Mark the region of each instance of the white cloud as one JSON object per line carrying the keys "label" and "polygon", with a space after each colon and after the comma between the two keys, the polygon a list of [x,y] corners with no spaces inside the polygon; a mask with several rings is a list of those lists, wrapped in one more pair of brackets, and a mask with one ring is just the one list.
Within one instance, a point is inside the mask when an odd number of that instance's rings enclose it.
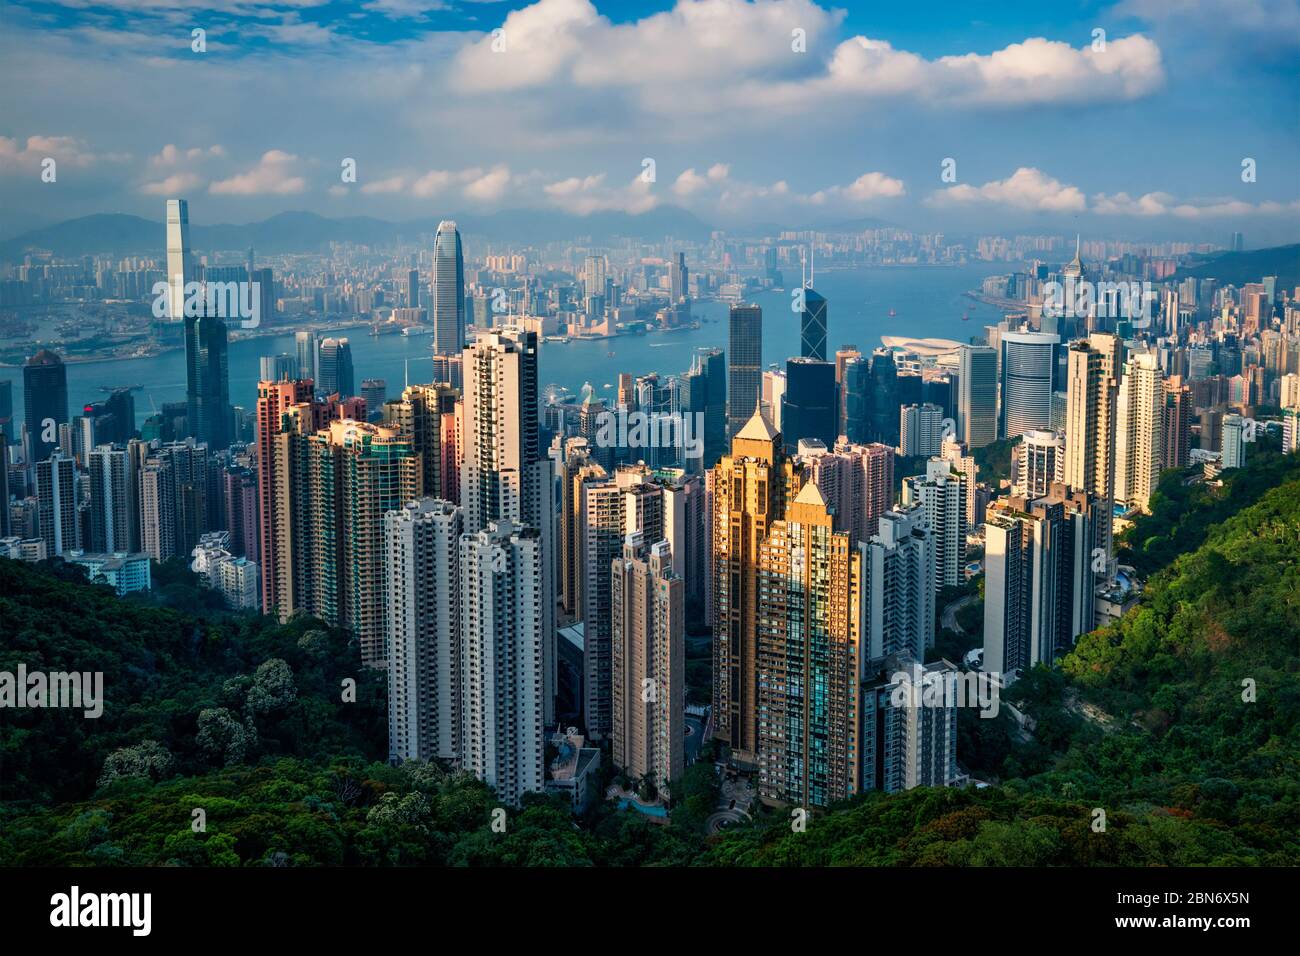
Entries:
{"label": "white cloud", "polygon": [[410,19],[420,21],[427,19],[424,15],[428,12],[449,9],[448,5],[440,0],[373,0],[362,5],[362,9],[381,14],[390,19],[395,20]]}
{"label": "white cloud", "polygon": [[658,200],[652,183],[643,181],[639,175],[622,187],[606,187],[604,174],[595,174],[582,177],[571,177],[545,185],[543,191],[552,204],[570,213],[585,215],[600,211],[620,211],[635,215],[646,212],[658,206]]}
{"label": "white cloud", "polygon": [[273,150],[265,152],[255,167],[233,177],[212,183],[208,188],[211,193],[221,195],[259,195],[270,194],[281,195],[301,193],[306,190],[306,179],[293,173],[298,157],[280,150]]}
{"label": "white cloud", "polygon": [[960,184],[932,193],[926,202],[937,207],[948,207],[983,204],[997,205],[1017,210],[1047,212],[1079,212],[1087,206],[1084,193],[1075,186],[1063,184],[1034,167],[1020,167],[1007,179],[988,182],[980,186]]}
{"label": "white cloud", "polygon": [[[500,39],[489,34],[459,51],[450,78],[465,93],[552,88],[627,90],[654,114],[721,113],[744,106],[791,110],[834,96],[846,100],[907,98],[934,104],[1004,106],[1139,98],[1158,90],[1165,83],[1160,47],[1142,34],[1112,39],[1103,52],[1035,36],[988,54],[965,53],[930,59],[861,34],[831,46],[843,12],[826,10],[807,0],[681,0],[670,10],[626,23],[612,23],[587,0],[541,0],[506,17]],[[790,33],[795,26],[807,31],[807,53],[793,53]]]}
{"label": "white cloud", "polygon": [[1300,211],[1300,200],[1285,202],[1268,201],[1254,203],[1226,198],[1202,200],[1181,200],[1166,192],[1154,191],[1134,198],[1125,192],[1110,194],[1097,193],[1092,199],[1092,210],[1101,215],[1145,217],[1170,216],[1188,220],[1246,216],[1295,214]]}
{"label": "white cloud", "polygon": [[889,43],[860,36],[840,44],[832,57],[825,86],[831,90],[873,97],[911,96],[934,103],[1004,105],[1017,105],[1095,101],[1099,98],[1133,99],[1153,93],[1165,83],[1160,50],[1154,42],[1139,34],[1109,41],[1102,52],[1086,46],[1078,50],[1063,42],[1033,37],[986,55],[971,53],[941,57],[930,62],[914,53],[894,49]]}
{"label": "white cloud", "polygon": [[499,200],[504,196],[512,181],[509,168],[504,165],[498,165],[471,179],[466,185],[463,192],[465,197],[472,200],[484,202],[493,202]]}
{"label": "white cloud", "polygon": [[122,162],[130,158],[127,154],[115,153],[97,154],[90,150],[82,140],[68,136],[33,135],[20,143],[17,139],[0,136],[0,170],[14,171],[27,170],[39,166],[44,159],[53,158],[60,164],[81,168],[86,168],[102,162]]}
{"label": "white cloud", "polygon": [[199,188],[204,181],[198,174],[181,172],[170,175],[159,181],[147,182],[140,187],[140,191],[146,194],[155,195],[175,196],[182,193],[191,192]]}
{"label": "white cloud", "polygon": [[209,158],[221,158],[225,156],[225,150],[221,145],[217,144],[207,148],[196,147],[183,150],[170,143],[163,147],[161,151],[150,159],[150,165],[156,167],[173,167],[184,162],[196,162]]}
{"label": "white cloud", "polygon": [[404,192],[407,188],[407,177],[400,175],[390,177],[362,184],[361,191],[366,194],[392,194]]}
{"label": "white cloud", "polygon": [[831,200],[862,202],[883,198],[897,198],[906,194],[905,184],[900,180],[875,171],[865,173],[857,178],[853,183],[843,187],[837,186],[818,191],[809,197],[809,201],[819,205]]}

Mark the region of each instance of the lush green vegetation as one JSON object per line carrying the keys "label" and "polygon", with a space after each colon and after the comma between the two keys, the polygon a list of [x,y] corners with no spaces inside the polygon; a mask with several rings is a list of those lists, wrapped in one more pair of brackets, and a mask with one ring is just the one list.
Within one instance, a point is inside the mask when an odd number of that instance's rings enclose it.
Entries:
{"label": "lush green vegetation", "polygon": [[989,485],[996,491],[1001,481],[1010,479],[1012,449],[1020,440],[1020,436],[1011,438],[999,439],[984,447],[973,449],[970,453],[977,463],[979,480]]}
{"label": "lush green vegetation", "polygon": [[[57,561],[42,567],[0,559],[0,671],[13,672],[24,662],[29,672],[103,672],[103,716],[88,720],[80,709],[6,709],[0,722],[0,801],[70,800],[86,797],[101,779],[146,766],[151,777],[198,774],[213,768],[275,756],[355,755],[377,760],[386,754],[386,715],[382,675],[361,668],[359,651],[347,633],[305,619],[281,626],[272,619],[253,615],[199,617],[135,600],[120,600],[108,586],[87,584],[83,569]],[[344,680],[356,680],[354,702],[344,701]]]}
{"label": "lush green vegetation", "polygon": [[1200,547],[1211,528],[1255,503],[1267,492],[1285,482],[1300,477],[1300,455],[1282,455],[1275,441],[1262,434],[1248,457],[1248,467],[1223,472],[1221,486],[1199,480],[1200,469],[1172,470],[1164,473],[1151,500],[1151,514],[1139,516],[1121,538],[1118,556],[1121,563],[1131,564],[1143,579],[1169,565],[1178,557]]}
{"label": "lush green vegetation", "polygon": [[[108,702],[98,722],[58,711],[6,712],[0,733],[0,864],[385,865],[424,863],[478,865],[1077,865],[1300,864],[1300,483],[1294,464],[1263,453],[1218,491],[1165,480],[1151,518],[1140,520],[1129,540],[1139,567],[1157,568],[1137,608],[1115,626],[1085,636],[1057,669],[1033,671],[1006,693],[997,720],[962,714],[959,754],[971,774],[996,784],[986,789],[920,789],[893,796],[869,794],[814,816],[805,833],[794,833],[782,812],[759,813],[756,825],[705,837],[704,823],[719,800],[718,783],[708,756],[675,783],[673,821],[667,827],[599,803],[575,826],[563,804],[540,796],[501,817],[488,787],[434,766],[383,764],[382,687],[361,669],[346,636],[305,620],[284,625],[240,616],[200,617],[114,598],[108,589],[78,581],[74,569],[0,561],[1,668],[104,670]],[[357,703],[343,703],[339,687],[346,676],[358,678]],[[1098,810],[1105,811],[1105,832],[1093,830]],[[194,810],[202,810],[206,827],[196,833]]]}

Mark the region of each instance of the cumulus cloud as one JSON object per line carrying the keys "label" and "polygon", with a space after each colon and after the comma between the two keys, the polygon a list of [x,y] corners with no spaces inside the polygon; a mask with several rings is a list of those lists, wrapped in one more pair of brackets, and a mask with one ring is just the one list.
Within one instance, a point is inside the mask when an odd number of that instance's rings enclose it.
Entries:
{"label": "cumulus cloud", "polygon": [[150,158],[150,165],[159,168],[173,167],[185,163],[192,163],[211,158],[221,158],[225,156],[225,149],[219,143],[207,148],[197,147],[182,149],[170,143],[162,148],[159,153]]}
{"label": "cumulus cloud", "polygon": [[991,181],[979,186],[959,184],[932,193],[927,202],[935,207],[951,207],[984,204],[997,205],[1017,210],[1060,213],[1082,211],[1087,205],[1084,193],[1075,186],[1064,184],[1033,167],[1019,167],[1008,179]]}
{"label": "cumulus cloud", "polygon": [[1134,35],[1109,41],[1104,50],[1076,49],[1063,42],[1033,37],[986,55],[972,53],[946,56],[930,61],[914,53],[895,49],[887,42],[860,36],[839,44],[831,60],[825,85],[828,89],[870,97],[911,96],[934,103],[1012,105],[1076,102],[1104,97],[1134,99],[1153,93],[1163,85],[1165,79],[1159,47],[1146,36]]}
{"label": "cumulus cloud", "polygon": [[867,202],[878,198],[896,198],[905,195],[906,191],[903,181],[878,172],[869,172],[862,175],[849,185],[832,187],[818,191],[809,197],[809,201],[818,205],[833,201]]}
{"label": "cumulus cloud", "polygon": [[263,154],[256,166],[244,172],[230,178],[213,182],[208,188],[211,193],[219,195],[281,195],[301,193],[306,190],[306,179],[293,173],[299,158],[284,151],[272,149]]}
{"label": "cumulus cloud", "polygon": [[620,211],[635,215],[648,211],[658,205],[658,199],[653,190],[653,185],[643,180],[638,176],[622,187],[607,187],[605,174],[594,174],[582,177],[570,177],[545,185],[542,190],[552,204],[568,212],[585,215],[600,211]]}
{"label": "cumulus cloud", "polygon": [[1135,197],[1123,192],[1108,194],[1099,193],[1093,197],[1092,210],[1101,215],[1146,217],[1171,216],[1183,219],[1205,219],[1246,216],[1295,214],[1300,211],[1300,200],[1285,202],[1267,201],[1255,203],[1227,198],[1200,200],[1181,200],[1166,192],[1154,191]]}
{"label": "cumulus cloud", "polygon": [[150,195],[156,195],[175,196],[180,193],[191,192],[199,188],[203,182],[203,178],[196,173],[174,173],[160,180],[144,183],[140,188],[141,192]]}
{"label": "cumulus cloud", "polygon": [[84,168],[103,162],[122,162],[129,158],[127,154],[115,153],[96,154],[79,138],[66,136],[32,135],[22,142],[14,138],[0,136],[0,170],[17,171],[26,171],[39,166],[45,158],[53,158],[60,164]]}
{"label": "cumulus cloud", "polygon": [[[1160,47],[1142,34],[1112,39],[1101,52],[1039,37],[1024,40],[988,54],[964,53],[930,59],[862,34],[834,44],[834,34],[844,15],[804,0],[681,0],[670,10],[626,23],[615,23],[602,16],[589,0],[541,0],[507,16],[499,35],[487,35],[458,53],[451,79],[463,93],[476,93],[563,87],[631,90],[644,108],[663,113],[724,111],[743,105],[794,108],[831,96],[852,100],[904,97],[934,104],[1015,105],[1073,102],[1103,98],[1133,99],[1154,93],[1165,81]],[[793,52],[792,28],[805,30],[806,54]]]}

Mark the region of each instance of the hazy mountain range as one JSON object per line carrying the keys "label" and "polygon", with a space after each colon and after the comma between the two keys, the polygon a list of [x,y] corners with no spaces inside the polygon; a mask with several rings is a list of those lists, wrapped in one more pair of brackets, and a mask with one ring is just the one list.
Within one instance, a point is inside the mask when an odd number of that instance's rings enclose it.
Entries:
{"label": "hazy mountain range", "polygon": [[[711,228],[687,210],[664,205],[636,216],[616,211],[579,216],[554,211],[518,210],[481,214],[457,214],[446,218],[454,219],[467,242],[500,240],[528,244],[587,238],[599,242],[621,237],[657,240],[666,236],[691,240],[707,240]],[[423,234],[431,241],[441,218],[434,217],[395,222],[368,217],[327,218],[310,212],[285,212],[261,221],[240,225],[191,223],[191,242],[197,251],[255,250],[267,254],[317,251],[333,241],[383,246],[401,239],[414,241]],[[86,216],[24,233],[0,244],[0,259],[17,259],[31,249],[45,249],[63,257],[93,254],[161,254],[165,248],[165,223],[128,214],[110,213]]]}

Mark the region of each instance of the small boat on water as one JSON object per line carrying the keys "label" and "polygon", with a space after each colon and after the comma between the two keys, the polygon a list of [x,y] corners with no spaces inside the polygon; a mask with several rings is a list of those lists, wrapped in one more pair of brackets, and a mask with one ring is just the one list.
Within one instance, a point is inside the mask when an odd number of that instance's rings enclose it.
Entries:
{"label": "small boat on water", "polygon": [[891,308],[888,312],[888,316],[891,317],[895,317],[896,313],[895,309]]}

